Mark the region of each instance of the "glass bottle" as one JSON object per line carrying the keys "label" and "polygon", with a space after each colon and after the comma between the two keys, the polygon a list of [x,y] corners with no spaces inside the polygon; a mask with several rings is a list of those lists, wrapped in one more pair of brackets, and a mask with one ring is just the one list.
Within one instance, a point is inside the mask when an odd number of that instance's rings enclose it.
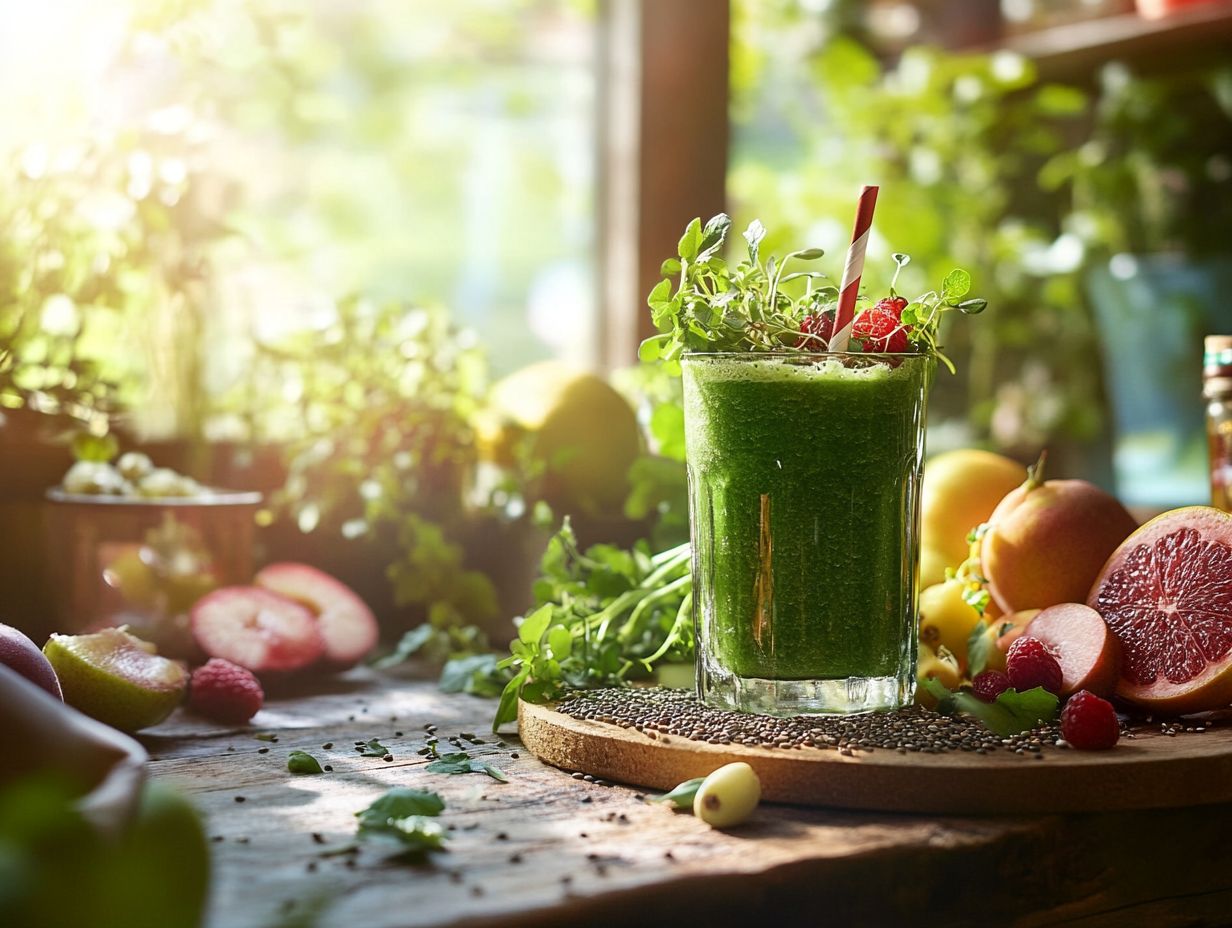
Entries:
{"label": "glass bottle", "polygon": [[1232,336],[1222,335],[1206,336],[1204,347],[1203,392],[1206,403],[1206,418],[1210,467],[1211,505],[1222,510],[1232,512]]}

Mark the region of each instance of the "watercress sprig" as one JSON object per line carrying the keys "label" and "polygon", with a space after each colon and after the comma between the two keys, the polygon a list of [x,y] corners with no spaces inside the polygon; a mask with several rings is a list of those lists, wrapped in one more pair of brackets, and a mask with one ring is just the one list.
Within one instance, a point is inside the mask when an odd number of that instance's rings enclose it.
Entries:
{"label": "watercress sprig", "polygon": [[[689,223],[678,244],[678,257],[666,259],[661,266],[662,279],[647,297],[658,334],[643,341],[638,353],[643,361],[662,361],[675,367],[686,352],[825,350],[821,340],[803,324],[806,319],[834,313],[839,292],[818,269],[793,269],[796,263],[814,261],[824,256],[821,248],[804,248],[789,253],[780,260],[773,256],[761,261],[760,246],[767,233],[763,224],[755,219],[744,233],[747,256],[733,267],[722,253],[732,224],[728,215],[718,214],[703,226],[698,218]],[[910,261],[908,255],[894,254],[896,268],[888,293],[901,309],[900,324],[911,350],[935,355],[953,371],[953,365],[941,351],[938,335],[941,318],[949,310],[975,315],[987,307],[984,299],[966,298],[971,286],[970,274],[958,268],[950,272],[938,290],[932,290],[912,300],[899,299],[894,287],[899,273]],[[856,330],[851,349],[863,351],[867,347]],[[856,309],[870,301],[861,295]]]}

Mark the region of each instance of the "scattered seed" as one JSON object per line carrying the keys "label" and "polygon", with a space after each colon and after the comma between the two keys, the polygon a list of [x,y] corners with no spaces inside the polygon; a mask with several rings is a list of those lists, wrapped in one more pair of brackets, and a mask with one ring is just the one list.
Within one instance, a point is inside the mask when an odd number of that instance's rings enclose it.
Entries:
{"label": "scattered seed", "polygon": [[334,745],[333,742],[327,742],[322,745],[322,749],[328,750],[333,748]]}
{"label": "scattered seed", "polygon": [[265,754],[269,752],[269,748],[266,748],[262,747],[264,748],[259,748],[257,752],[259,754]]}
{"label": "scattered seed", "polygon": [[246,801],[246,797],[241,795],[236,795],[233,800],[237,803],[242,803]]}
{"label": "scattered seed", "polygon": [[334,768],[333,769],[332,765],[327,764],[323,766],[323,770],[327,772],[332,772]]}

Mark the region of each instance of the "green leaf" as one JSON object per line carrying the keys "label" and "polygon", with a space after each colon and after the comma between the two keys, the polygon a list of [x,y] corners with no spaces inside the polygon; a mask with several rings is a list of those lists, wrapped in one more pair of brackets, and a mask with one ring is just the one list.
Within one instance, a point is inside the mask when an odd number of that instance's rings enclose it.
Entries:
{"label": "green leaf", "polygon": [[639,360],[645,363],[657,361],[661,357],[663,348],[670,337],[666,335],[657,335],[646,338],[639,344],[638,354]]}
{"label": "green leaf", "polygon": [[669,280],[663,279],[657,283],[648,296],[647,301],[648,305],[653,308],[666,303],[670,300],[672,291],[672,285]]}
{"label": "green leaf", "polygon": [[718,252],[723,245],[731,225],[731,218],[724,213],[720,213],[709,220],[702,231],[699,245],[697,258],[698,262],[705,261]]}
{"label": "green leaf", "polygon": [[704,781],[706,777],[698,777],[680,783],[669,792],[654,798],[650,801],[659,802],[671,802],[677,810],[691,810],[697,792]]}
{"label": "green leaf", "polygon": [[308,774],[318,774],[323,772],[320,764],[314,756],[301,750],[293,750],[288,754],[287,765],[288,771],[293,774],[301,775]]}
{"label": "green leaf", "polygon": [[498,668],[499,658],[496,653],[485,653],[453,658],[446,662],[442,670],[438,685],[442,692],[451,693],[466,693],[487,697],[499,697],[509,675]]}
{"label": "green leaf", "polygon": [[661,276],[666,277],[674,277],[680,274],[682,267],[681,261],[677,258],[668,258],[662,262],[660,269]]}
{"label": "green leaf", "polygon": [[393,819],[403,818],[414,815],[423,816],[437,816],[445,809],[445,803],[438,793],[402,787],[391,788],[366,808],[355,814],[361,827],[369,826]]}
{"label": "green leaf", "polygon": [[421,650],[437,635],[437,629],[429,623],[425,623],[405,633],[399,641],[393,652],[376,661],[371,665],[376,669],[387,669],[404,663]]}
{"label": "green leaf", "polygon": [[963,313],[967,315],[977,315],[983,312],[987,307],[987,303],[986,299],[974,298],[959,303],[957,308]]}
{"label": "green leaf", "polygon": [[1009,737],[1055,719],[1059,704],[1058,697],[1040,687],[1020,693],[1013,689],[1009,689],[1000,694],[994,703],[986,703],[967,690],[949,694],[947,699],[940,699],[939,710],[951,714],[958,712],[974,717],[995,733],[1003,737]]}
{"label": "green leaf", "polygon": [[551,604],[545,604],[523,620],[518,630],[519,640],[530,645],[537,645],[552,619],[553,611]]}
{"label": "green leaf", "polygon": [[971,285],[971,276],[963,269],[953,269],[945,278],[943,282],[943,300],[949,304],[969,292]]}
{"label": "green leaf", "polygon": [[795,258],[799,260],[814,260],[823,256],[825,252],[820,248],[813,247],[804,249],[793,253]]}
{"label": "green leaf", "polygon": [[529,676],[530,667],[523,667],[509,682],[502,692],[496,713],[493,720],[492,727],[493,731],[498,730],[501,725],[517,720],[517,709],[519,693]]}
{"label": "green leaf", "polygon": [[419,854],[434,850],[442,849],[447,838],[447,830],[434,818],[418,815],[412,815],[400,818],[392,818],[366,825],[361,824],[356,832],[362,839],[375,836],[391,838],[399,842],[404,848],[404,854]]}
{"label": "green leaf", "polygon": [[391,752],[375,738],[361,746],[357,746],[357,750],[361,756],[368,757],[382,757]]}
{"label": "green leaf", "polygon": [[573,637],[568,628],[563,625],[556,625],[549,630],[548,641],[553,657],[558,660],[565,660],[572,652]]}
{"label": "green leaf", "polygon": [[754,219],[743,234],[748,246],[749,261],[753,265],[757,265],[759,261],[759,252],[760,244],[766,235],[766,229],[759,219]]}
{"label": "green leaf", "polygon": [[678,253],[681,260],[691,263],[697,258],[701,242],[701,225],[700,218],[695,218],[689,223],[678,244]]}
{"label": "green leaf", "polygon": [[981,619],[975,625],[968,636],[967,649],[968,675],[973,679],[986,668],[990,648],[996,646],[985,637],[988,627],[987,621]]}
{"label": "green leaf", "polygon": [[470,758],[466,752],[457,752],[443,755],[438,759],[428,764],[425,769],[430,772],[452,775],[457,775],[471,773],[482,773],[500,782],[508,782],[508,778],[501,769],[484,761]]}

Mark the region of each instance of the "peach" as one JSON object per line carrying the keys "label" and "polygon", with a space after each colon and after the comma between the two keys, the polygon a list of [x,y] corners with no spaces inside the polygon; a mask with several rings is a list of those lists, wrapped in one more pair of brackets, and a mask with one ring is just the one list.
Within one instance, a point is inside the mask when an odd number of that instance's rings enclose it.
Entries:
{"label": "peach", "polygon": [[994,510],[982,544],[981,565],[991,596],[1005,613],[1084,600],[1110,554],[1137,528],[1137,523],[1117,499],[1089,482],[1078,480],[1043,480],[1044,454],[1022,486],[1010,492]]}

